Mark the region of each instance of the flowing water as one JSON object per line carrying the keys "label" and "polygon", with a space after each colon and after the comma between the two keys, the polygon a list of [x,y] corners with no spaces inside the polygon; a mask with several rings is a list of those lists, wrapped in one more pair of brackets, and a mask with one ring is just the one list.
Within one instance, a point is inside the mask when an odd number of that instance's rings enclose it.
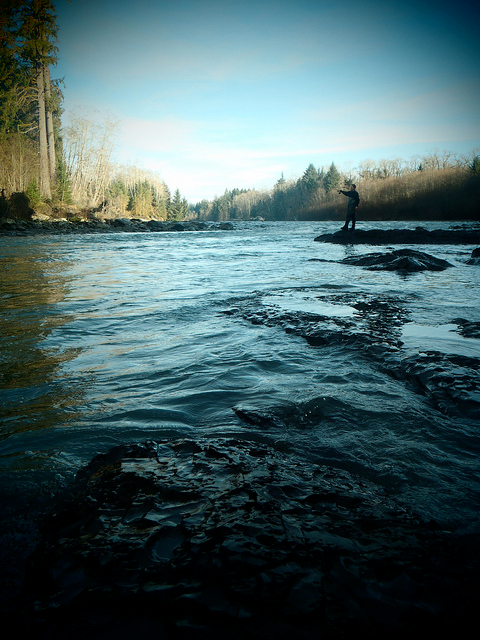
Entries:
{"label": "flowing water", "polygon": [[[256,223],[237,223],[232,231],[138,233],[0,238],[1,318],[1,416],[0,467],[6,514],[34,510],[38,495],[50,497],[96,454],[120,443],[181,437],[224,436],[259,440],[371,480],[424,516],[464,530],[479,529],[480,482],[478,413],[448,410],[398,372],[404,362],[430,358],[429,365],[447,376],[439,386],[455,388],[465,369],[460,359],[453,372],[444,364],[454,356],[480,360],[480,339],[460,336],[456,318],[478,323],[480,267],[466,264],[473,246],[417,246],[413,248],[447,260],[454,266],[442,272],[420,272],[408,276],[343,264],[342,257],[395,248],[318,243],[314,238],[339,226],[333,223]],[[336,330],[337,339],[315,342],[302,336],[302,322],[312,323],[316,317]],[[380,351],[365,351],[361,342],[341,341],[342,325],[349,335],[376,334]],[[480,402],[478,383],[467,376],[462,387],[471,408]],[[446,224],[426,223],[426,228],[446,228]],[[402,226],[397,223],[374,224],[386,228]],[[382,346],[386,326],[388,343]],[[366,307],[361,316],[358,301]]]}

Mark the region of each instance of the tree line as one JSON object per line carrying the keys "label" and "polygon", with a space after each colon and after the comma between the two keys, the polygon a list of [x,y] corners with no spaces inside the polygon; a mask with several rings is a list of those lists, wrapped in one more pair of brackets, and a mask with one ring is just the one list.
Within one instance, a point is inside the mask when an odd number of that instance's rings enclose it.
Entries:
{"label": "tree line", "polygon": [[37,212],[64,215],[71,205],[70,215],[87,210],[106,217],[129,217],[180,220],[193,218],[218,221],[255,219],[278,220],[341,219],[345,212],[345,198],[338,194],[338,189],[357,183],[361,198],[360,215],[365,219],[480,219],[480,156],[473,152],[470,157],[458,158],[447,152],[435,153],[406,161],[397,159],[375,161],[365,160],[358,167],[340,170],[333,162],[327,167],[316,167],[311,162],[299,179],[286,179],[282,174],[272,188],[263,190],[237,188],[190,206],[177,188],[173,195],[158,175],[139,167],[115,165],[111,160],[119,124],[112,119],[78,112],[70,116],[68,126],[62,127],[62,81],[51,79],[50,69],[57,63],[57,26],[53,0],[3,0],[0,14],[0,189],[0,215],[15,214],[14,202],[28,202]]}
{"label": "tree line", "polygon": [[434,152],[422,157],[414,157],[407,161],[399,159],[374,161],[366,160],[357,167],[342,171],[332,161],[331,166],[316,168],[311,162],[300,178],[286,180],[282,174],[271,190],[240,189],[228,190],[221,196],[199,202],[193,208],[196,216],[202,219],[225,220],[242,220],[259,218],[266,220],[336,220],[345,217],[346,201],[344,196],[338,194],[338,190],[348,189],[351,184],[356,184],[361,196],[360,216],[364,219],[480,219],[480,156],[475,153],[465,157],[458,157],[448,152]]}

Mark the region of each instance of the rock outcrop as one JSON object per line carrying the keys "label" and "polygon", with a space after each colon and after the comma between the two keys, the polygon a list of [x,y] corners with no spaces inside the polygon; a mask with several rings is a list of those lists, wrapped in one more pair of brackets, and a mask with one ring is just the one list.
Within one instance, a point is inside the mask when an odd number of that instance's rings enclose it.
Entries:
{"label": "rock outcrop", "polygon": [[417,227],[414,229],[399,229],[383,230],[379,229],[347,231],[339,231],[335,233],[325,234],[316,237],[314,241],[341,244],[370,244],[374,245],[397,244],[480,244],[480,229],[475,230],[464,228],[459,228],[444,230],[440,229],[430,231],[422,227]]}
{"label": "rock outcrop", "polygon": [[343,259],[341,263],[351,265],[362,266],[366,267],[370,270],[382,270],[406,272],[413,272],[429,270],[432,271],[439,271],[454,266],[446,260],[437,258],[426,253],[408,249],[400,249],[385,253],[375,253],[359,256],[350,256]]}
{"label": "rock outcrop", "polygon": [[404,639],[405,634],[463,633],[475,619],[480,553],[477,539],[452,536],[395,503],[379,488],[344,471],[322,466],[264,444],[230,439],[184,440],[121,446],[96,458],[80,473],[71,494],[45,521],[42,540],[32,558],[17,629],[31,632],[38,638],[129,638],[200,639],[215,638],[252,639],[384,637]]}

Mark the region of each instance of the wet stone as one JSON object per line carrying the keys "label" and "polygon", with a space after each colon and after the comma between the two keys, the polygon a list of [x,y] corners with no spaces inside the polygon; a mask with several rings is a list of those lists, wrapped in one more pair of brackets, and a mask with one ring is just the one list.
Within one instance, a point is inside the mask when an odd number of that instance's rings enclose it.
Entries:
{"label": "wet stone", "polygon": [[[40,542],[30,560],[26,584],[17,611],[11,611],[19,630],[34,632],[37,638],[161,638],[175,639],[228,637],[249,638],[348,638],[353,629],[370,637],[404,638],[406,633],[436,633],[440,630],[459,633],[459,620],[468,625],[476,614],[475,590],[480,570],[479,544],[470,539],[467,554],[464,539],[436,528],[387,497],[382,489],[347,472],[323,466],[266,445],[235,439],[208,438],[124,445],[96,458],[78,474],[77,481],[44,520]],[[198,470],[193,476],[175,474],[177,468]],[[209,482],[218,472],[223,476],[221,485]],[[186,502],[178,496],[194,496]]]}
{"label": "wet stone", "polygon": [[480,322],[473,322],[465,319],[459,318],[452,320],[452,323],[457,324],[459,334],[467,338],[480,338]]}
{"label": "wet stone", "polygon": [[480,247],[473,250],[470,257],[467,261],[467,264],[472,265],[480,265]]}
{"label": "wet stone", "polygon": [[382,270],[406,272],[431,271],[440,271],[453,266],[447,261],[422,252],[409,249],[401,249],[385,253],[375,253],[359,256],[353,256],[347,257],[342,260],[343,264],[366,267],[370,270]]}

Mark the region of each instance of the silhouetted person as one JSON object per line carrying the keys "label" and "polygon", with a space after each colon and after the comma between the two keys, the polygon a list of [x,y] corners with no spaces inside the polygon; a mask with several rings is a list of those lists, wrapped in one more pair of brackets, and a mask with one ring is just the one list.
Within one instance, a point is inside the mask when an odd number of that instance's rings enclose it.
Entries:
{"label": "silhouetted person", "polygon": [[354,231],[355,227],[356,217],[356,211],[358,208],[360,200],[358,192],[356,190],[356,185],[352,184],[350,187],[350,191],[339,190],[338,193],[346,196],[349,198],[347,206],[347,215],[345,224],[342,228],[343,231],[347,231],[350,220],[352,224],[351,230]]}

